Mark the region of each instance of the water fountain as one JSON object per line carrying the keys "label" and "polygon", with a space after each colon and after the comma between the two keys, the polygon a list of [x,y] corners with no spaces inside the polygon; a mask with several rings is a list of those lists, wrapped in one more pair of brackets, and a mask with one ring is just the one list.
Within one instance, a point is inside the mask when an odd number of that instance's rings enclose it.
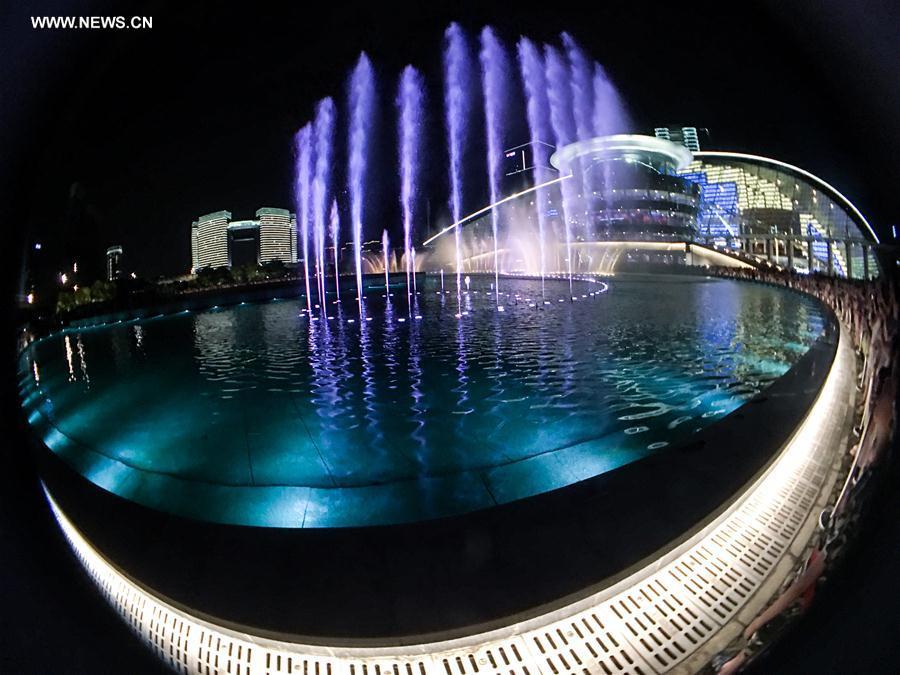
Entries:
{"label": "water fountain", "polygon": [[340,302],[340,272],[339,261],[340,239],[339,231],[340,229],[340,220],[337,201],[335,198],[332,202],[330,216],[330,226],[331,236],[334,252],[334,268],[336,300]]}
{"label": "water fountain", "polygon": [[389,279],[390,268],[389,249],[389,236],[387,230],[385,229],[382,234],[382,240],[381,238],[384,270],[385,286],[385,297],[390,298]]}
{"label": "water fountain", "polygon": [[[464,150],[467,139],[469,118],[471,111],[471,90],[470,83],[472,66],[465,34],[459,24],[453,22],[445,32],[445,45],[443,61],[444,69],[444,88],[445,120],[449,150],[450,204],[453,222],[458,222],[462,215],[462,182]],[[458,226],[454,231],[455,244],[457,300],[460,306],[460,300],[462,268],[462,252],[461,231]]]}
{"label": "water fountain", "polygon": [[[545,70],[548,87],[548,97],[551,123],[557,148],[575,141],[575,124],[572,110],[571,87],[569,80],[569,73],[564,60],[557,49],[549,45],[545,45]],[[570,290],[572,285],[572,226],[577,209],[577,194],[570,180],[562,184],[562,208],[565,233],[566,261]]]}
{"label": "water fountain", "polygon": [[[508,103],[507,83],[509,79],[508,60],[503,46],[490,27],[485,27],[481,34],[481,47],[480,56],[485,118],[486,122],[488,178],[491,204],[496,203],[501,198],[502,160],[504,133],[504,126],[506,122],[506,107]],[[499,285],[499,277],[500,269],[498,253],[499,225],[499,207],[494,207],[491,212],[494,256],[495,294],[496,305],[500,306]]]}
{"label": "water fountain", "polygon": [[[535,183],[542,184],[547,180],[549,159],[543,139],[550,139],[552,131],[549,127],[546,77],[540,53],[533,43],[526,38],[521,38],[518,44],[518,56],[522,81],[524,86],[526,101],[526,113],[534,159]],[[539,230],[538,235],[540,255],[539,269],[542,285],[542,295],[545,284],[546,262],[546,208],[547,196],[544,190],[538,189],[535,199],[535,209]]]}
{"label": "water fountain", "polygon": [[335,111],[332,99],[328,97],[321,100],[317,106],[314,126],[315,140],[315,174],[313,182],[314,241],[315,249],[317,286],[320,306],[324,311],[327,301],[325,287],[325,245],[326,217],[330,171],[331,155],[333,140]]}
{"label": "water fountain", "polygon": [[411,66],[407,66],[401,76],[397,100],[400,172],[400,198],[402,213],[404,241],[404,254],[408,313],[412,313],[410,286],[411,270],[413,275],[413,286],[415,283],[414,248],[412,243],[414,210],[414,205],[417,194],[419,171],[419,154],[421,150],[421,123],[424,113],[424,82],[417,70]]}
{"label": "water fountain", "polygon": [[354,256],[358,303],[361,316],[363,312],[363,290],[361,256],[364,198],[365,200],[365,181],[368,157],[368,131],[372,121],[374,105],[375,89],[373,70],[369,58],[362,52],[350,78],[349,93],[350,123],[348,133],[349,158],[348,163],[348,186],[351,203],[351,220],[354,248]]}
{"label": "water fountain", "polygon": [[296,157],[296,174],[295,197],[297,213],[300,224],[300,239],[302,243],[302,248],[305,288],[305,295],[307,303],[307,311],[311,314],[311,298],[309,278],[309,253],[308,249],[309,241],[310,191],[312,157],[312,126],[308,123],[298,131],[295,137]]}

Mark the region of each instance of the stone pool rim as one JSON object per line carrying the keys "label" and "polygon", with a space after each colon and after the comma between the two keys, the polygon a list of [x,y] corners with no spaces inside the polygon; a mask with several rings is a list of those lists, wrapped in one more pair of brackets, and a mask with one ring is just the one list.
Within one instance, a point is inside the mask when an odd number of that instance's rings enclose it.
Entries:
{"label": "stone pool rim", "polygon": [[[616,583],[637,568],[677,546],[709,522],[762,473],[792,435],[816,397],[835,357],[837,319],[823,304],[827,322],[825,332],[787,373],[750,401],[683,444],[593,478],[515,502],[448,518],[404,524],[318,530],[216,525],[161,513],[105,492],[74,471],[32,435],[46,485],[63,510],[106,559],[133,580],[177,606],[253,632],[316,644],[411,644],[435,637],[451,638],[547,612]],[[691,477],[690,484],[671,480],[673,468]],[[440,621],[429,610],[437,601],[443,609]],[[625,531],[629,537],[610,536]]]}

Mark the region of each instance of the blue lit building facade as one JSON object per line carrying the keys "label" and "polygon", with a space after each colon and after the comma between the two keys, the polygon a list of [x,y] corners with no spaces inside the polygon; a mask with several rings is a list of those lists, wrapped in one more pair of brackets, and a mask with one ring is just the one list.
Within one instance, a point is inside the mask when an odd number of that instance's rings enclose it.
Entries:
{"label": "blue lit building facade", "polygon": [[856,207],[834,187],[804,170],[773,159],[737,153],[707,151],[694,153],[691,163],[677,173],[700,187],[700,207],[697,215],[696,238],[705,243],[746,253],[780,266],[803,272],[823,272],[851,278],[867,278],[879,274],[874,249],[878,241],[870,225]]}

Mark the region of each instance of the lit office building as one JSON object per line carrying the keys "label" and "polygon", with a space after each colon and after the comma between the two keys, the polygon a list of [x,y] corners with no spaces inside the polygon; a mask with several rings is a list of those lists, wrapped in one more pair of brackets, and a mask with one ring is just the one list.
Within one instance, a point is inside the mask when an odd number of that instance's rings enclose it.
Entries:
{"label": "lit office building", "polygon": [[290,212],[285,209],[264,207],[257,210],[256,215],[258,220],[259,236],[259,263],[262,264],[278,260],[288,263],[297,263],[295,235],[296,224]]}
{"label": "lit office building", "polygon": [[203,216],[192,223],[191,234],[192,274],[205,267],[237,267],[279,261],[289,264],[296,264],[298,259],[296,215],[285,209],[264,207],[256,211],[256,219],[232,220],[230,211],[220,211]]}
{"label": "lit office building", "polygon": [[708,142],[709,138],[709,133],[707,129],[703,128],[699,129],[692,126],[686,126],[682,127],[655,127],[654,132],[655,136],[674,143],[682,145],[692,152],[697,152],[701,150],[700,139],[702,135]]}
{"label": "lit office building", "polygon": [[199,268],[199,259],[198,230],[198,221],[194,220],[192,224],[191,229],[191,273],[195,273]]}
{"label": "lit office building", "polygon": [[208,268],[229,267],[230,259],[228,244],[228,226],[231,219],[231,212],[222,210],[199,217],[197,224],[197,269]]}
{"label": "lit office building", "polygon": [[107,281],[113,281],[122,277],[123,273],[122,267],[123,259],[123,249],[121,245],[115,245],[108,248],[106,252],[106,263]]}

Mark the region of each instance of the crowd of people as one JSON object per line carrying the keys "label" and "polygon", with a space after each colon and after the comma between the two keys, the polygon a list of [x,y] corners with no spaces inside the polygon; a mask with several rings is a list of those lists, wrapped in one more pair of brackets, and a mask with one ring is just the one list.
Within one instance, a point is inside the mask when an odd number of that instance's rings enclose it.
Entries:
{"label": "crowd of people", "polygon": [[833,310],[848,332],[858,357],[858,388],[856,418],[848,460],[847,476],[831,507],[820,518],[820,530],[803,561],[772,603],[746,627],[741,636],[712,662],[712,669],[719,673],[736,673],[769,643],[788,624],[811,604],[819,578],[840,555],[842,545],[850,536],[865,504],[873,472],[891,444],[896,428],[895,410],[900,368],[894,366],[900,335],[900,307],[896,280],[883,277],[872,280],[851,280],[814,274],[802,274],[780,270],[722,267],[711,270],[715,275],[783,286],[815,296]]}

